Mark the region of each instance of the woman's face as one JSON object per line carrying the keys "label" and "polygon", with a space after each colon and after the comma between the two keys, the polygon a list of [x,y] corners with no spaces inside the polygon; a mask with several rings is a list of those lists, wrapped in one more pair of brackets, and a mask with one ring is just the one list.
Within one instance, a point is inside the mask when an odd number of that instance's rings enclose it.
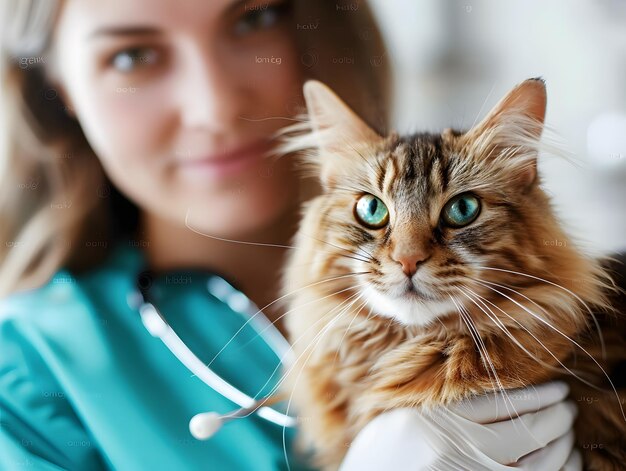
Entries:
{"label": "woman's face", "polygon": [[289,23],[289,4],[283,1],[189,0],[178,2],[169,0],[65,0],[54,32],[53,47],[54,76],[60,92],[80,123],[87,138],[113,184],[144,211],[163,219],[183,223],[187,215],[192,226],[215,235],[235,235],[269,223],[297,199],[297,183],[290,159],[282,158],[277,161],[262,158],[273,132],[288,123],[284,118],[291,116],[301,97],[301,82],[299,62]]}

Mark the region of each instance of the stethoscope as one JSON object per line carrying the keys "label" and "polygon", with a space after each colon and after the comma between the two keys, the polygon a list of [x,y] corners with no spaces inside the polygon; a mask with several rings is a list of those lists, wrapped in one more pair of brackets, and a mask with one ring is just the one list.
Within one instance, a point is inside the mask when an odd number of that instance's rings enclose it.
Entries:
{"label": "stethoscope", "polygon": [[[211,412],[200,413],[192,417],[189,423],[189,431],[197,440],[206,440],[215,434],[224,424],[237,418],[242,418],[254,413],[263,418],[282,427],[296,427],[297,418],[276,410],[271,405],[284,400],[278,396],[270,396],[260,399],[254,399],[224,379],[201,361],[175,332],[152,301],[149,293],[153,273],[147,270],[139,273],[136,279],[136,289],[133,295],[132,305],[138,310],[143,324],[152,336],[159,338],[172,353],[186,368],[219,394],[238,405],[240,408],[226,414]],[[217,274],[210,274],[207,281],[207,291],[226,304],[234,311],[240,313],[279,358],[282,364],[288,366],[293,364],[293,352],[289,343],[275,326],[247,296]]]}

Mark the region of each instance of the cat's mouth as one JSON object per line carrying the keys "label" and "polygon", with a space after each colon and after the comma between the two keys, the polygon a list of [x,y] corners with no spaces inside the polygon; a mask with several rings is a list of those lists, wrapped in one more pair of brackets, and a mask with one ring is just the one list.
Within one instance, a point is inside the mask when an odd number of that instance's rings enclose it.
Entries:
{"label": "cat's mouth", "polygon": [[415,283],[410,280],[407,280],[406,286],[400,296],[405,296],[409,299],[413,299],[421,301],[434,301],[439,299],[427,293],[422,289],[415,286]]}
{"label": "cat's mouth", "polygon": [[386,317],[391,317],[403,324],[425,326],[439,317],[454,312],[455,306],[451,300],[426,291],[424,287],[418,286],[408,279],[409,284],[405,283],[400,286],[396,285],[394,290],[382,291],[373,286],[367,286],[363,291],[368,304],[376,314]]}
{"label": "cat's mouth", "polygon": [[408,289],[404,294],[408,299],[413,299],[421,301],[426,301],[430,297],[426,297],[423,293],[413,290]]}
{"label": "cat's mouth", "polygon": [[425,300],[426,298],[422,292],[417,290],[413,287],[411,286],[404,291],[403,296],[405,296],[411,299]]}

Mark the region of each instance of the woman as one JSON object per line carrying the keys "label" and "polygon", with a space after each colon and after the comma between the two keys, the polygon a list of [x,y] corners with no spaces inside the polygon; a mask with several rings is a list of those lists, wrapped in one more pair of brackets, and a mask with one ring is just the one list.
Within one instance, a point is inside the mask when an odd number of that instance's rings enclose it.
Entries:
{"label": "woman", "polygon": [[[299,203],[319,190],[315,182],[298,179],[291,159],[261,159],[272,147],[271,137],[300,109],[302,81],[311,76],[327,82],[380,131],[387,127],[382,110],[388,110],[387,74],[381,41],[367,7],[361,2],[262,1],[76,0],[4,0],[2,20],[3,123],[0,196],[1,244],[0,291],[4,297],[0,318],[0,469],[17,469],[280,469],[305,467],[305,458],[292,450],[293,429],[284,430],[255,416],[232,422],[207,442],[197,441],[188,432],[188,418],[206,410],[230,411],[234,405],[191,375],[160,342],[144,330],[135,305],[136,285],[146,288],[171,325],[201,358],[236,386],[260,397],[278,383],[273,373],[280,361],[252,331],[238,332],[243,320],[224,300],[207,292],[206,283],[217,272],[263,307],[275,300],[283,251],[296,227]],[[561,436],[558,470],[570,454],[572,411],[562,403],[564,394],[551,389],[539,403],[521,410],[547,417],[541,408],[552,404],[563,425],[540,444],[521,439],[526,454]],[[365,449],[350,448],[352,457],[385,452],[370,445]],[[281,329],[280,313],[268,305],[265,314]],[[416,465],[417,456],[406,456],[403,462]]]}

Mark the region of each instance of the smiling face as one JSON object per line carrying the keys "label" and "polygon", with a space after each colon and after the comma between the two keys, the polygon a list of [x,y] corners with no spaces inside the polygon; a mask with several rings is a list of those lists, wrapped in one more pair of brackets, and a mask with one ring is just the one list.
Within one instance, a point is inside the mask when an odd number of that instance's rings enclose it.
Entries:
{"label": "smiling face", "polygon": [[[545,195],[537,185],[536,154],[545,112],[545,87],[540,80],[527,80],[508,94],[480,124],[466,133],[447,130],[440,134],[421,133],[402,137],[395,135],[385,138],[376,135],[327,88],[318,82],[307,82],[305,94],[318,149],[305,158],[316,167],[326,192],[317,200],[316,215],[307,215],[308,221],[318,217],[316,239],[328,242],[316,257],[323,260],[313,266],[333,269],[331,274],[365,273],[357,277],[359,290],[373,312],[412,325],[425,325],[442,316],[455,312],[471,292],[490,298],[492,293],[483,283],[507,280],[507,274],[489,268],[543,274],[545,256],[542,240],[557,227]],[[345,278],[345,283],[354,284],[354,279]]]}
{"label": "smiling face", "polygon": [[173,221],[183,222],[187,213],[194,226],[217,235],[242,233],[276,218],[296,199],[297,181],[292,172],[290,159],[270,160],[261,157],[272,148],[268,138],[286,121],[269,117],[289,117],[301,96],[301,75],[290,27],[290,3],[282,1],[187,0],[181,3],[168,0],[65,0],[54,32],[50,73],[61,95],[80,123],[87,138],[113,184],[142,209]]}

